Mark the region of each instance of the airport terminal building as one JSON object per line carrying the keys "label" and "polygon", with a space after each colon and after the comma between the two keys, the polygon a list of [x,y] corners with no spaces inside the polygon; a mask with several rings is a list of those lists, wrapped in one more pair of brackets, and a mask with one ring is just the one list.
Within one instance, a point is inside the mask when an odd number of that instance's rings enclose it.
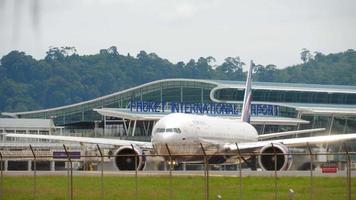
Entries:
{"label": "airport terminal building", "polygon": [[[163,116],[172,112],[180,112],[234,118],[239,118],[244,94],[245,82],[233,81],[189,79],[166,79],[152,82],[87,101],[60,107],[26,112],[8,113],[1,114],[15,118],[52,119],[56,127],[64,127],[55,133],[56,134],[96,137],[117,137],[141,140],[149,140],[154,123]],[[251,111],[252,115],[251,122],[256,128],[260,134],[272,132],[313,128],[326,128],[326,134],[349,133],[356,132],[356,86],[319,85],[311,84],[274,83],[266,82],[252,82],[253,96]],[[6,127],[0,127],[0,131],[6,132]]]}
{"label": "airport terminal building", "polygon": [[[233,81],[189,79],[165,79],[152,82],[87,101],[65,106],[35,111],[10,113],[5,112],[1,114],[9,117],[0,119],[0,133],[20,133],[114,138],[149,141],[154,124],[162,117],[170,113],[177,112],[216,116],[239,120],[244,94],[245,82]],[[316,128],[325,128],[324,132],[312,133],[313,136],[318,135],[350,133],[356,133],[356,86],[347,86],[254,82],[252,83],[253,97],[251,108],[251,123],[260,134],[275,132]],[[43,149],[48,149],[47,155],[53,154],[53,158],[43,164],[44,169],[51,170],[63,169],[65,165],[63,159],[55,159],[54,155],[63,151],[61,144],[40,140],[25,140],[17,138],[2,138],[1,151],[10,153],[19,152],[30,154],[27,146],[34,142]],[[5,169],[31,169],[31,160],[25,161],[9,160],[4,163]],[[89,150],[79,144],[72,144],[71,149],[82,155],[95,154],[95,150]],[[80,157],[78,166],[87,167],[82,163],[92,162]],[[350,142],[351,151],[356,151],[356,142]],[[107,152],[111,151],[111,147],[102,148]]]}

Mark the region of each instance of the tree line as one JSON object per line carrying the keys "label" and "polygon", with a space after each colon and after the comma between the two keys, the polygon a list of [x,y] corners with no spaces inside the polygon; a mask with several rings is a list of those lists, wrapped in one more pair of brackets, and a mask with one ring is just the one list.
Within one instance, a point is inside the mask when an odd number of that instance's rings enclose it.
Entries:
{"label": "tree line", "polygon": [[[0,112],[25,111],[60,106],[79,102],[91,99],[155,80],[170,78],[221,79],[219,80],[244,80],[247,74],[243,70],[244,62],[238,57],[227,57],[222,64],[216,66],[214,57],[201,57],[197,59],[191,59],[188,63],[181,62],[173,63],[153,53],[148,53],[141,51],[135,56],[120,54],[116,46],[106,49],[102,49],[99,53],[92,55],[79,55],[74,47],[50,47],[43,59],[37,60],[21,51],[13,51],[2,57],[0,67]],[[254,81],[323,84],[356,85],[356,51],[351,49],[340,53],[325,55],[319,52],[311,53],[308,49],[303,49],[300,54],[303,63],[281,69],[272,64],[264,65],[257,64],[254,68]]]}

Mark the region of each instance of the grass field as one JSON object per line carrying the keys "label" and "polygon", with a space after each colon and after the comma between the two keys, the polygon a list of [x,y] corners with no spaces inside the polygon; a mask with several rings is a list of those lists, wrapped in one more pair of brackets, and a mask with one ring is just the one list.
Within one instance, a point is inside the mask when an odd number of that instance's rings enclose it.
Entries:
{"label": "grass field", "polygon": [[[190,199],[194,200],[199,199],[204,199],[205,191],[205,186],[204,177],[196,176],[174,176],[172,179],[172,193],[173,199]],[[138,193],[137,199],[169,199],[170,193],[170,181],[168,176],[143,176],[138,178]],[[329,199],[333,200],[346,199],[346,194],[347,190],[345,177],[328,178],[324,177],[314,177],[313,182],[314,199],[326,200]],[[37,184],[37,194],[36,199],[51,199],[55,200],[68,199],[68,179],[64,176],[40,176],[36,178]],[[110,177],[104,177],[104,199],[136,199],[136,186],[135,177],[129,176],[118,176]],[[241,194],[244,199],[275,199],[275,179],[272,177],[244,177],[242,180],[242,186],[243,190]],[[33,195],[33,177],[27,177],[5,176],[3,180],[3,198],[11,200],[28,199],[32,199]],[[277,182],[278,194],[278,199],[288,199],[288,191],[291,187],[295,192],[295,199],[310,199],[310,177],[279,177]],[[240,194],[238,177],[209,177],[210,199],[215,199],[219,193],[225,199],[239,199]],[[92,176],[73,176],[74,199],[100,199],[100,177]],[[356,178],[352,178],[352,190],[353,199],[356,199]]]}

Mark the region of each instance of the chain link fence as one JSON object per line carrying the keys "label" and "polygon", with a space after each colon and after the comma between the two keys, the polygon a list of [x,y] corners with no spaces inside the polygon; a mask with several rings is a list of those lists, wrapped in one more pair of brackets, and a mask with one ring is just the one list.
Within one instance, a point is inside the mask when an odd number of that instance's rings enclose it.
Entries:
{"label": "chain link fence", "polygon": [[[130,195],[132,199],[139,199],[140,188],[139,179],[143,176],[149,176],[153,179],[164,176],[168,180],[166,190],[167,199],[177,199],[174,194],[178,193],[180,188],[175,188],[174,178],[178,176],[195,176],[203,178],[203,186],[200,191],[203,195],[199,197],[206,200],[211,199],[224,199],[223,195],[211,193],[212,189],[225,186],[215,181],[211,181],[211,177],[222,176],[226,176],[231,177],[236,180],[235,195],[235,199],[244,199],[245,189],[249,186],[243,182],[246,177],[255,176],[262,176],[269,177],[271,181],[269,189],[274,191],[273,199],[281,199],[280,189],[281,177],[290,176],[294,177],[303,176],[309,177],[309,181],[303,184],[308,189],[303,192],[309,193],[307,199],[318,199],[315,183],[316,176],[329,176],[315,171],[315,158],[318,156],[329,156],[338,157],[339,163],[342,163],[343,169],[338,171],[337,176],[343,177],[344,185],[345,199],[351,200],[356,198],[356,194],[352,194],[352,189],[353,170],[351,157],[356,155],[356,152],[349,152],[347,145],[343,143],[343,151],[337,152],[313,152],[311,147],[307,144],[308,152],[295,153],[279,153],[275,151],[271,153],[243,152],[237,148],[237,153],[212,154],[200,144],[201,153],[193,155],[191,154],[172,154],[169,146],[165,145],[167,154],[162,155],[154,154],[145,155],[133,154],[119,155],[107,154],[96,144],[97,155],[81,155],[82,158],[94,160],[101,168],[94,174],[100,177],[100,186],[97,191],[100,195],[99,199],[105,199],[105,176],[110,176],[114,174],[118,176],[130,176],[134,182],[133,187],[134,191],[134,195]],[[45,159],[53,159],[53,157],[39,153],[33,146],[29,145],[29,149],[33,155],[6,155],[0,151],[1,166],[0,191],[0,200],[4,199],[4,177],[9,176],[4,169],[4,161],[14,159],[32,160],[32,170],[27,172],[27,174],[32,173],[32,186],[30,199],[37,199],[37,194],[42,188],[38,187],[37,178],[43,174],[37,170],[37,163]],[[278,156],[285,155],[296,157],[301,156],[309,158],[309,162],[306,163],[310,165],[307,171],[277,171]],[[245,158],[250,157],[256,157],[269,154],[274,160],[274,169],[267,172],[255,171],[245,170],[241,165],[246,165]],[[63,150],[65,154],[67,184],[68,188],[67,193],[67,199],[74,200],[75,186],[73,183],[73,177],[77,176],[76,171],[73,166],[73,162],[75,162],[75,155],[71,154],[67,147],[63,143]],[[117,157],[130,158],[134,158],[135,170],[129,171],[106,172],[104,169],[104,160]],[[202,158],[201,169],[193,171],[179,173],[176,169],[175,160],[188,156],[194,156]],[[165,158],[165,170],[161,171],[138,171],[139,160],[159,156]],[[220,168],[216,170],[216,165],[209,163],[209,159],[216,155],[228,157],[235,157],[234,170],[222,172]],[[337,166],[325,167],[326,172],[336,172]],[[295,195],[292,187],[288,192],[288,199],[294,199]],[[133,151],[135,147],[131,145]]]}

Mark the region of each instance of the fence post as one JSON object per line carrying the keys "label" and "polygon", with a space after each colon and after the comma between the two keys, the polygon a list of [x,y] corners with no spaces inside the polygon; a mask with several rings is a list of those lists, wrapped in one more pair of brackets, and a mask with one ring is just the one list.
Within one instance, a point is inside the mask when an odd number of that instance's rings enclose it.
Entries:
{"label": "fence post", "polygon": [[31,144],[29,146],[34,158],[33,161],[33,166],[34,178],[33,182],[34,180],[33,189],[33,199],[36,199],[36,186],[37,188],[36,181],[36,174],[37,176],[36,172],[37,168],[36,170],[36,156]]}
{"label": "fence post", "polygon": [[239,148],[237,143],[235,143],[237,148],[237,150],[239,157],[239,181],[240,179],[239,187],[239,199],[242,200],[242,174],[241,165],[242,157],[241,152]]}
{"label": "fence post", "polygon": [[344,143],[343,143],[347,159],[347,186],[348,184],[347,189],[348,199],[351,200],[351,160],[348,149],[347,145]]}
{"label": "fence post", "polygon": [[203,154],[204,158],[205,170],[205,194],[206,200],[210,199],[209,198],[209,175],[208,162],[207,155],[203,146],[201,142],[200,144]]}
{"label": "fence post", "polygon": [[68,151],[67,150],[66,146],[63,143],[63,147],[67,156],[68,162],[69,160],[70,168],[69,170],[67,167],[68,171],[67,171],[69,175],[69,171],[70,173],[70,177],[68,177],[69,182],[69,186],[68,190],[69,190],[68,196],[70,200],[74,199],[73,198],[73,173],[72,162],[71,157]]}
{"label": "fence post", "polygon": [[97,148],[100,154],[101,160],[101,192],[100,196],[101,194],[101,199],[104,199],[104,195],[103,188],[104,190],[103,185],[103,175],[104,177],[103,172],[103,158],[104,160],[103,154],[101,150],[99,145],[97,143]]}
{"label": "fence post", "polygon": [[273,143],[271,143],[272,148],[274,153],[274,157],[275,165],[274,169],[275,185],[275,199],[277,200],[278,198],[278,188],[277,177],[278,179],[277,174],[277,153],[274,147]]}
{"label": "fence post", "polygon": [[313,154],[310,146],[308,142],[306,143],[307,145],[310,157],[310,199],[312,200],[313,198]]}
{"label": "fence post", "polygon": [[172,199],[173,195],[172,186],[172,161],[173,163],[171,152],[167,144],[165,144],[167,151],[168,152],[170,161],[169,166],[169,199]]}
{"label": "fence post", "polygon": [[[137,158],[139,155],[134,154],[135,158],[135,199],[138,199],[138,173],[137,169],[138,171],[137,166]],[[131,146],[134,152],[135,152],[134,146],[131,144]]]}
{"label": "fence post", "polygon": [[1,170],[0,185],[0,200],[4,199],[3,198],[3,170],[5,163],[5,161],[3,159],[2,152],[0,152],[1,166],[0,165]]}

